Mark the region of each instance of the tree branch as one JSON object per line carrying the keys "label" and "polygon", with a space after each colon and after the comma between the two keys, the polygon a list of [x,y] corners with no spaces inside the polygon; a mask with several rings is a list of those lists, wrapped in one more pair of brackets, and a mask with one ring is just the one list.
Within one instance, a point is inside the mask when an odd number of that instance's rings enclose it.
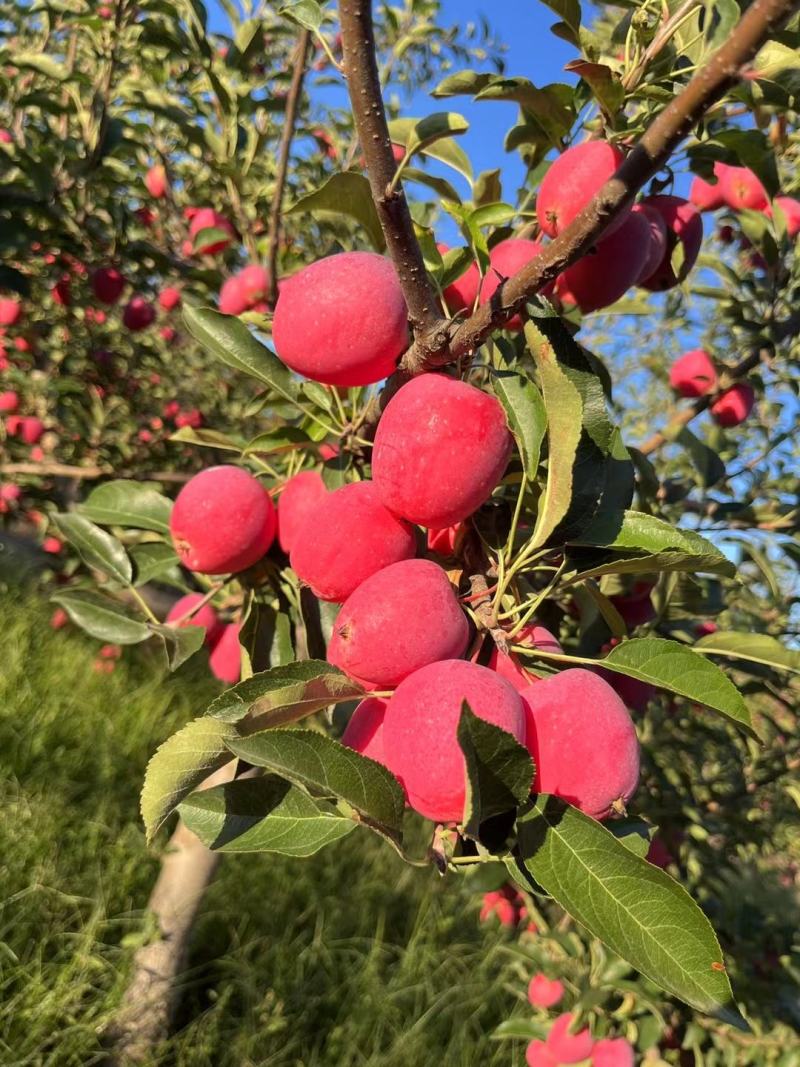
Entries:
{"label": "tree branch", "polygon": [[286,102],[284,120],[277,161],[275,182],[268,229],[268,245],[269,249],[268,266],[270,282],[269,302],[274,308],[278,295],[278,255],[282,216],[282,204],[288,169],[289,159],[306,69],[311,35],[310,30],[303,30],[298,39],[293,76]]}
{"label": "tree branch", "polygon": [[754,0],[726,42],[657,117],[613,176],[566,229],[553,240],[535,260],[499,286],[490,303],[481,306],[472,316],[461,322],[451,321],[449,345],[443,347],[436,336],[418,338],[401,360],[401,368],[412,374],[444,365],[475,349],[495,330],[503,326],[514,314],[519,312],[526,301],[594,245],[620,210],[630,203],[645,183],[658,172],[682,138],[737,79],[742,66],[750,61],[773,29],[796,9],[798,0]]}
{"label": "tree branch", "polygon": [[426,358],[435,356],[447,341],[446,322],[439,309],[438,296],[428,276],[401,182],[390,192],[396,168],[383,102],[377,60],[370,0],[340,0],[339,9],[344,59],[344,70],[357,131],[366,163],[373,198],[388,248],[399,278],[416,338],[415,349],[424,353]]}

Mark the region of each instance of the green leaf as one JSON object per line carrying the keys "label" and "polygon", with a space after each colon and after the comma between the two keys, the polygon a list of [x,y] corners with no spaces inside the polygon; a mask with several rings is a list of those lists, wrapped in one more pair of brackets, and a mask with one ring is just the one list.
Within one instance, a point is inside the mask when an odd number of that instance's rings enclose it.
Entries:
{"label": "green leaf", "polygon": [[290,2],[282,4],[278,10],[278,14],[285,16],[297,24],[312,31],[317,31],[321,26],[323,17],[322,10],[319,3],[314,0],[290,0]]}
{"label": "green leaf", "polygon": [[563,136],[570,130],[575,117],[572,88],[567,85],[555,83],[538,88],[526,78],[497,76],[476,94],[476,101],[491,100],[514,101],[522,107],[526,118],[538,125],[553,147],[560,148]]}
{"label": "green leaf", "polygon": [[132,546],[129,553],[133,562],[135,574],[134,585],[140,586],[152,580],[158,579],[183,588],[183,581],[178,558],[171,546],[162,542],[148,542]]}
{"label": "green leaf", "polygon": [[294,401],[298,393],[298,385],[287,368],[269,348],[258,341],[238,318],[221,314],[213,309],[194,306],[184,303],[183,318],[187,328],[194,338],[208,351],[225,364],[260,381],[288,400]]}
{"label": "green leaf", "polygon": [[346,836],[359,825],[355,820],[343,817],[330,805],[312,800],[306,793],[280,778],[271,776],[257,779],[245,778],[191,794],[179,805],[179,813],[185,824],[210,849],[221,852],[273,852],[300,858],[311,856],[325,846]]}
{"label": "green leaf", "polygon": [[[208,246],[222,242],[229,243],[231,239],[230,235],[227,231],[220,228],[212,227],[201,229],[196,233],[193,239],[193,251],[196,253]],[[217,95],[220,95],[218,87]]]}
{"label": "green leaf", "polygon": [[687,450],[690,459],[700,478],[700,484],[705,488],[712,486],[725,477],[726,471],[725,465],[718,453],[702,441],[684,425],[672,439]]}
{"label": "green leaf", "polygon": [[357,753],[319,732],[299,729],[268,729],[252,735],[227,740],[231,751],[252,765],[261,766],[316,794],[335,797],[346,801],[364,817],[395,833],[401,832],[405,802],[404,793],[397,779],[382,765]]}
{"label": "green leaf", "polygon": [[202,647],[206,633],[205,627],[197,625],[191,625],[179,627],[170,625],[157,625],[150,623],[150,630],[162,639],[167,657],[168,666],[170,671],[175,671]]}
{"label": "green leaf", "polygon": [[469,128],[469,124],[463,116],[454,112],[436,112],[418,120],[411,120],[412,124],[402,142],[409,155],[428,147],[443,138],[448,138],[466,133]]}
{"label": "green leaf", "polygon": [[262,433],[248,442],[244,448],[245,455],[253,453],[270,454],[287,452],[307,447],[311,444],[311,440],[306,432],[298,427],[288,426],[282,426],[274,430]]}
{"label": "green leaf", "polygon": [[513,811],[527,800],[530,794],[535,772],[533,761],[527,749],[505,730],[476,716],[464,700],[457,729],[457,739],[465,758],[466,790],[464,817],[464,831],[468,836],[479,838],[481,825],[494,816]]}
{"label": "green leaf", "polygon": [[282,725],[299,719],[338,702],[359,699],[365,695],[364,689],[352,681],[339,669],[324,661],[309,660],[279,666],[262,672],[239,683],[215,699],[206,710],[206,714],[225,722],[238,722],[250,712],[257,717],[257,724],[262,727],[266,718],[270,725]]}
{"label": "green leaf", "polygon": [[115,480],[103,484],[92,490],[84,503],[79,506],[79,512],[91,520],[105,525],[138,528],[168,534],[172,502],[148,484],[123,480]]}
{"label": "green leaf", "polygon": [[602,503],[604,510],[611,511],[611,499],[624,506],[630,501],[616,500],[620,486],[632,488],[622,477],[631,463],[609,418],[601,380],[588,357],[557,318],[543,315],[525,323],[525,337],[538,369],[548,421],[548,473],[545,491],[541,498],[533,538],[533,547],[568,541],[590,525]]}
{"label": "green leaf", "polygon": [[13,51],[13,63],[15,67],[24,70],[30,70],[43,75],[57,82],[65,81],[70,77],[70,73],[66,65],[41,52],[25,52]]}
{"label": "green leaf", "polygon": [[[570,545],[605,547],[621,553],[641,553],[646,555],[647,570],[689,570],[695,572],[717,573],[729,576],[735,575],[736,567],[712,543],[693,531],[681,529],[654,516],[625,509],[623,513],[603,514],[577,537],[570,539]],[[580,580],[597,573],[597,569],[581,570]]]}
{"label": "green leaf", "polygon": [[489,73],[480,73],[470,70],[463,70],[450,75],[444,79],[430,92],[434,98],[445,98],[460,95],[475,95],[490,84],[494,76]]}
{"label": "green leaf", "polygon": [[556,13],[563,21],[552,28],[553,33],[572,43],[577,47],[581,49],[581,39],[580,35],[581,23],[581,8],[578,0],[541,0],[545,5]]}
{"label": "green leaf", "polygon": [[368,179],[362,174],[350,171],[333,175],[318,189],[300,199],[288,209],[287,214],[298,214],[306,212],[319,217],[337,219],[343,215],[352,219],[363,227],[374,249],[378,252],[385,251],[385,240],[374,204]]}
{"label": "green leaf", "polygon": [[116,601],[89,591],[76,589],[63,591],[53,595],[50,599],[64,608],[73,622],[92,636],[102,641],[117,644],[137,644],[149,638],[150,632],[145,624],[128,616],[123,607]]}
{"label": "green leaf", "polygon": [[719,631],[699,639],[693,646],[696,651],[706,655],[719,655],[729,659],[744,661],[742,668],[746,670],[746,663],[758,664],[778,670],[800,673],[800,652],[787,648],[779,640],[764,634]]}
{"label": "green leaf", "polygon": [[214,719],[201,717],[191,721],[164,742],[149,761],[140,798],[140,809],[146,831],[149,842],[177,805],[212,773],[230,761],[232,757],[226,742],[235,735],[234,727]]}
{"label": "green leaf", "polygon": [[[472,180],[472,166],[468,155],[453,138],[442,135],[442,140],[434,138],[414,149],[415,150],[448,166],[460,174],[471,184]],[[401,118],[390,121],[388,125],[391,141],[405,146],[408,140],[417,140],[417,130],[420,125],[427,123],[426,119]],[[457,125],[466,121],[462,116],[451,113],[438,113],[428,118],[437,120],[428,126],[428,132],[436,130],[438,124],[443,127],[446,119]],[[462,133],[465,129],[456,129],[450,132]],[[439,114],[445,115],[445,119],[439,118]],[[424,124],[422,134],[427,133]]]}
{"label": "green leaf", "polygon": [[124,547],[116,538],[78,513],[58,513],[53,516],[53,520],[59,530],[77,550],[81,558],[88,566],[99,570],[122,584],[130,584],[132,577],[132,565]]}
{"label": "green leaf", "polygon": [[537,883],[579,923],[657,985],[701,1012],[714,1014],[736,1025],[743,1025],[733,999],[721,951],[713,929],[700,908],[675,880],[625,847],[602,824],[544,794],[517,820],[518,842],[515,852],[516,867],[524,884]]}
{"label": "green leaf", "polygon": [[587,83],[605,115],[613,121],[622,106],[625,96],[625,91],[619,76],[606,65],[601,63],[596,63],[583,59],[577,59],[567,63],[563,68],[567,71],[576,74]]}
{"label": "green leaf", "polygon": [[169,440],[175,442],[188,444],[241,453],[244,446],[243,441],[235,439],[226,434],[210,429],[183,426],[170,435]]}
{"label": "green leaf", "polygon": [[542,395],[530,379],[513,371],[498,371],[493,376],[493,388],[506,413],[510,428],[516,440],[528,480],[534,483],[538,470],[541,446],[547,427],[547,415]]}
{"label": "green leaf", "polygon": [[736,724],[753,733],[750,713],[740,693],[720,668],[686,646],[671,640],[649,637],[632,639],[619,643],[601,662],[603,667],[657,686],[718,711]]}

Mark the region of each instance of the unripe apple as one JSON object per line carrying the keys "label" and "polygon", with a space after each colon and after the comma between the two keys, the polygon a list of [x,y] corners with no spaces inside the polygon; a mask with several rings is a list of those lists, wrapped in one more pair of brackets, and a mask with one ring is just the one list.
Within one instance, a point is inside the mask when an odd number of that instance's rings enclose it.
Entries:
{"label": "unripe apple", "polygon": [[594,1044],[590,1030],[586,1028],[574,1033],[569,1032],[575,1017],[572,1013],[564,1013],[555,1020],[547,1036],[546,1045],[559,1064],[574,1064],[586,1059],[590,1056]]}
{"label": "unripe apple", "polygon": [[290,552],[290,563],[298,577],[322,600],[342,603],[369,577],[389,565],[416,555],[416,536],[411,526],[390,512],[383,504],[376,487],[371,480],[348,484],[325,495],[307,513],[299,525]]}
{"label": "unripe apple", "polygon": [[[542,180],[537,199],[537,215],[542,232],[553,238],[572,221],[616,171],[625,157],[618,147],[600,140],[593,140],[572,146],[562,153],[552,164]],[[623,222],[627,211],[616,218],[609,229],[613,230]]]}
{"label": "unripe apple", "polygon": [[629,630],[646,624],[656,618],[656,612],[650,596],[655,583],[645,580],[636,582],[630,592],[610,596],[611,603],[615,606]]}
{"label": "unripe apple", "polygon": [[456,659],[464,653],[469,637],[469,625],[445,571],[430,560],[410,559],[393,564],[367,578],[346,600],[335,621],[327,653],[327,660],[369,689],[393,688],[415,671],[438,660]]}
{"label": "unripe apple", "polygon": [[22,305],[20,301],[14,298],[2,298],[0,301],[0,326],[3,327],[16,325],[19,321],[22,315]]}
{"label": "unripe apple", "polygon": [[177,623],[180,627],[193,626],[203,626],[206,631],[204,639],[204,644],[213,645],[221,635],[222,626],[216,613],[209,603],[203,604],[191,617],[180,623],[177,622],[189,613],[205,599],[201,593],[190,593],[178,599],[168,613],[165,620],[167,624]]}
{"label": "unripe apple", "polygon": [[170,530],[174,546],[181,561],[188,569],[202,573],[218,575],[240,572],[253,565],[266,554],[274,538],[276,523],[274,507],[269,495],[258,480],[242,468],[226,465],[207,469],[192,477],[181,490],[175,501],[170,520]]}
{"label": "unripe apple", "polygon": [[170,311],[180,306],[182,298],[180,290],[174,287],[166,287],[159,295],[158,299],[160,307],[165,311]]}
{"label": "unripe apple", "polygon": [[61,608],[57,608],[50,617],[50,627],[55,630],[61,629],[70,620],[65,610]]}
{"label": "unripe apple", "polygon": [[718,425],[728,428],[736,426],[745,420],[752,410],[755,400],[755,395],[751,386],[745,382],[734,384],[728,389],[723,391],[710,407],[711,415]]}
{"label": "unripe apple", "polygon": [[94,271],[90,279],[90,284],[95,297],[103,303],[111,305],[116,303],[121,295],[126,283],[125,277],[115,268],[111,267],[104,267]]}
{"label": "unripe apple", "polygon": [[725,202],[721,183],[718,181],[712,184],[695,175],[691,185],[689,197],[690,202],[701,212],[714,211],[723,206]]}
{"label": "unripe apple", "polygon": [[674,858],[668,848],[660,837],[654,837],[650,843],[646,857],[648,862],[662,869],[666,869],[670,864],[674,862]]}
{"label": "unripe apple", "polygon": [[387,701],[376,697],[370,697],[360,702],[352,714],[341,739],[342,744],[355,751],[388,767],[383,738],[383,725]]}
{"label": "unripe apple", "polygon": [[622,701],[610,686],[593,672],[580,668],[571,668],[549,678],[536,681],[521,695],[527,710],[527,745],[536,765],[535,791],[559,796],[595,819],[605,819],[633,795],[639,779],[639,745],[634,726]]}
{"label": "unripe apple", "polygon": [[649,226],[649,239],[646,260],[636,281],[637,285],[642,279],[649,278],[662,262],[667,248],[667,228],[664,220],[660,213],[646,203],[636,203],[632,209],[632,213],[643,215]]}
{"label": "unripe apple", "polygon": [[[490,303],[494,295],[503,282],[526,266],[542,252],[544,246],[538,241],[512,237],[500,242],[491,249],[489,257],[489,265],[481,284],[480,293],[480,305]],[[513,331],[522,329],[522,318],[515,314],[505,325],[505,329]],[[544,285],[540,291],[546,295],[552,294],[553,282]]]}
{"label": "unripe apple", "polygon": [[372,459],[372,472],[376,487],[385,506],[409,521],[428,527],[443,528],[464,520],[486,501],[502,477],[510,455],[512,442],[503,409],[497,399],[469,384],[429,372],[412,379],[397,391],[386,407],[375,435]]}
{"label": "unripe apple", "polygon": [[[189,230],[193,250],[201,254],[213,254],[224,250],[237,235],[232,223],[224,216],[210,208],[202,208],[197,211],[191,219]],[[204,230],[214,230],[221,231],[227,235],[216,240],[212,239],[209,243],[205,243],[194,249],[194,242],[197,236]]]}
{"label": "unripe apple", "polygon": [[760,211],[766,209],[769,203],[769,197],[762,183],[756,175],[750,168],[730,166],[716,162],[714,169],[719,184],[720,192],[725,203],[734,210],[742,210],[746,209]]}
{"label": "unripe apple", "polygon": [[[638,283],[651,291],[659,291],[671,288],[684,280],[696,261],[702,243],[703,227],[701,216],[694,206],[681,197],[662,195],[646,197],[641,203],[654,209],[662,216],[667,228],[667,248],[661,263],[653,274]],[[672,255],[679,240],[683,249],[683,261],[676,276],[672,264]]]}
{"label": "unripe apple", "polygon": [[559,1003],[564,994],[564,987],[562,982],[557,979],[549,980],[545,974],[536,974],[530,980],[527,991],[528,1001],[533,1006],[548,1009]]}
{"label": "unripe apple", "polygon": [[[793,240],[800,232],[800,200],[793,197],[785,196],[776,196],[773,203],[778,206],[785,218],[787,236]],[[765,209],[765,213],[772,218],[772,206],[770,205]]]}
{"label": "unripe apple", "polygon": [[273,321],[273,340],[277,354],[288,367],[310,379],[331,385],[356,386],[372,384],[390,375],[395,369],[398,358],[408,345],[407,308],[394,267],[385,257],[369,252],[349,252],[334,255],[313,263],[282,283]]}
{"label": "unripe apple", "polygon": [[559,1067],[559,1063],[544,1041],[538,1039],[534,1039],[527,1045],[525,1054],[527,1067]]}
{"label": "unripe apple", "polygon": [[592,1049],[592,1067],[634,1067],[635,1061],[634,1049],[625,1038],[604,1038],[596,1042]]}
{"label": "unripe apple", "polygon": [[430,551],[444,557],[455,555],[461,534],[465,529],[462,524],[458,523],[441,529],[427,529],[427,546]]}
{"label": "unripe apple", "polygon": [[[477,264],[473,261],[459,277],[443,290],[443,297],[450,312],[454,314],[460,311],[471,311],[475,303],[481,283],[481,276]],[[438,242],[437,247],[442,254],[450,250],[448,245]]]}
{"label": "unripe apple", "polygon": [[505,730],[523,744],[525,735],[525,716],[520,696],[509,683],[488,669],[462,660],[443,660],[428,665],[410,675],[401,682],[388,704],[384,721],[384,741],[394,772],[406,789],[410,805],[423,816],[437,822],[460,822],[463,818],[465,798],[465,761],[456,737],[463,702],[467,701],[475,715]]}
{"label": "unripe apple", "polygon": [[165,325],[160,328],[159,333],[160,337],[168,344],[172,344],[176,340],[177,334],[175,328],[170,325]]}
{"label": "unripe apple", "polygon": [[695,633],[697,637],[702,637],[710,635],[717,632],[719,628],[717,624],[710,620],[703,620],[695,624]]}
{"label": "unripe apple", "polygon": [[19,402],[18,394],[14,391],[8,391],[0,393],[0,413],[5,413],[12,414],[18,410]]}
{"label": "unripe apple", "polygon": [[296,540],[298,531],[308,513],[326,496],[328,491],[320,474],[315,470],[307,470],[299,473],[288,479],[281,492],[277,506],[277,534],[281,549],[288,554]]}
{"label": "unripe apple", "polygon": [[45,431],[44,423],[38,417],[32,416],[28,416],[20,419],[19,426],[19,434],[24,442],[29,445],[35,445],[38,443]]}
{"label": "unripe apple", "polygon": [[164,165],[158,164],[151,167],[147,172],[144,179],[144,183],[148,192],[153,198],[158,199],[162,198],[166,195],[168,187],[167,177]]}
{"label": "unripe apple", "polygon": [[641,276],[652,247],[651,223],[643,211],[629,213],[621,225],[598,242],[596,246],[560,275],[556,287],[559,295],[566,299],[568,294],[585,314],[610,306],[617,301]]}
{"label": "unripe apple", "polygon": [[126,306],[123,313],[123,324],[132,332],[138,332],[150,326],[155,319],[156,313],[152,304],[139,295],[134,295]]}
{"label": "unripe apple", "polygon": [[229,685],[236,684],[241,678],[241,651],[239,641],[240,626],[236,623],[223,625],[221,633],[209,655],[209,667],[216,678]]}
{"label": "unripe apple", "polygon": [[682,397],[693,398],[699,397],[714,391],[717,386],[717,373],[713,361],[708,353],[701,349],[695,349],[684,354],[672,365],[669,376],[670,384]]}

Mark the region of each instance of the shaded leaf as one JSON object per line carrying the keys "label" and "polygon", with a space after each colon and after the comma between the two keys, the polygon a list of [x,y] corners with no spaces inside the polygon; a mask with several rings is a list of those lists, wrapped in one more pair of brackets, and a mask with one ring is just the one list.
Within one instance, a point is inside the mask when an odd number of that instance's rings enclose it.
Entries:
{"label": "shaded leaf", "polygon": [[251,764],[263,767],[316,794],[336,797],[347,802],[363,816],[396,833],[401,831],[405,801],[404,793],[397,779],[382,765],[357,753],[319,732],[299,729],[269,729],[246,737],[228,738],[228,744],[232,752]]}
{"label": "shaded leaf", "polygon": [[130,617],[117,601],[86,590],[65,590],[52,596],[51,600],[63,607],[73,622],[92,636],[102,641],[117,644],[136,644],[148,639],[151,632],[144,623]]}
{"label": "shaded leaf", "polygon": [[232,757],[225,743],[235,734],[234,727],[206,717],[201,717],[191,721],[165,741],[157,750],[148,763],[140,799],[140,809],[149,842],[178,804],[213,772],[230,761]]}
{"label": "shaded leaf", "polygon": [[80,514],[72,512],[54,514],[53,520],[59,530],[78,552],[81,558],[88,566],[99,570],[122,584],[130,584],[132,577],[132,565],[124,547],[116,538]]}
{"label": "shaded leaf", "polygon": [[157,625],[150,623],[150,630],[162,639],[164,646],[170,671],[175,671],[202,647],[206,633],[205,627],[197,625],[189,625],[180,627],[169,625]]}
{"label": "shaded leaf", "polygon": [[313,855],[325,846],[349,834],[358,825],[355,821],[342,816],[326,803],[312,800],[306,793],[280,778],[270,776],[256,779],[245,778],[191,794],[179,805],[179,813],[185,824],[211,850],[223,852],[272,852],[303,858]]}
{"label": "shaded leaf", "polygon": [[343,215],[352,219],[363,227],[377,253],[385,250],[385,241],[373,200],[368,179],[364,175],[352,171],[332,175],[320,188],[298,200],[288,209],[287,214],[299,214],[305,212],[322,217],[339,218]]}
{"label": "shaded leaf", "polygon": [[517,442],[527,477],[532,483],[536,479],[539,463],[541,446],[547,427],[547,415],[543,398],[536,386],[530,379],[513,371],[498,371],[492,376],[493,388],[506,413],[510,428]]}
{"label": "shaded leaf", "polygon": [[745,670],[747,662],[800,674],[800,652],[787,648],[779,640],[764,634],[717,631],[702,638],[695,643],[694,649],[705,655],[719,655],[728,659],[745,661],[742,665]]}
{"label": "shaded leaf", "polygon": [[149,542],[132,546],[129,552],[134,565],[135,575],[134,585],[139,586],[155,579],[166,581],[173,585],[183,586],[183,580],[179,565],[178,557],[171,546],[162,542]]}

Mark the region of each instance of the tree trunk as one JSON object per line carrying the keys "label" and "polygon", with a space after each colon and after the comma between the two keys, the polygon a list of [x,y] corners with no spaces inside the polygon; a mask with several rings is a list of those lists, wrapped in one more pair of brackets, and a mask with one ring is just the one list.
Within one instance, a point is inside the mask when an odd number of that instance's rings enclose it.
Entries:
{"label": "tree trunk", "polygon": [[[148,910],[155,918],[158,931],[156,939],[141,947],[135,954],[133,974],[116,1015],[106,1032],[106,1039],[112,1050],[111,1063],[120,1065],[149,1062],[157,1045],[167,1038],[180,998],[179,978],[185,967],[193,925],[206,891],[222,858],[207,849],[183,823],[179,823],[165,850],[159,875],[148,902]],[[232,779],[235,760],[206,779],[204,789]]]}

